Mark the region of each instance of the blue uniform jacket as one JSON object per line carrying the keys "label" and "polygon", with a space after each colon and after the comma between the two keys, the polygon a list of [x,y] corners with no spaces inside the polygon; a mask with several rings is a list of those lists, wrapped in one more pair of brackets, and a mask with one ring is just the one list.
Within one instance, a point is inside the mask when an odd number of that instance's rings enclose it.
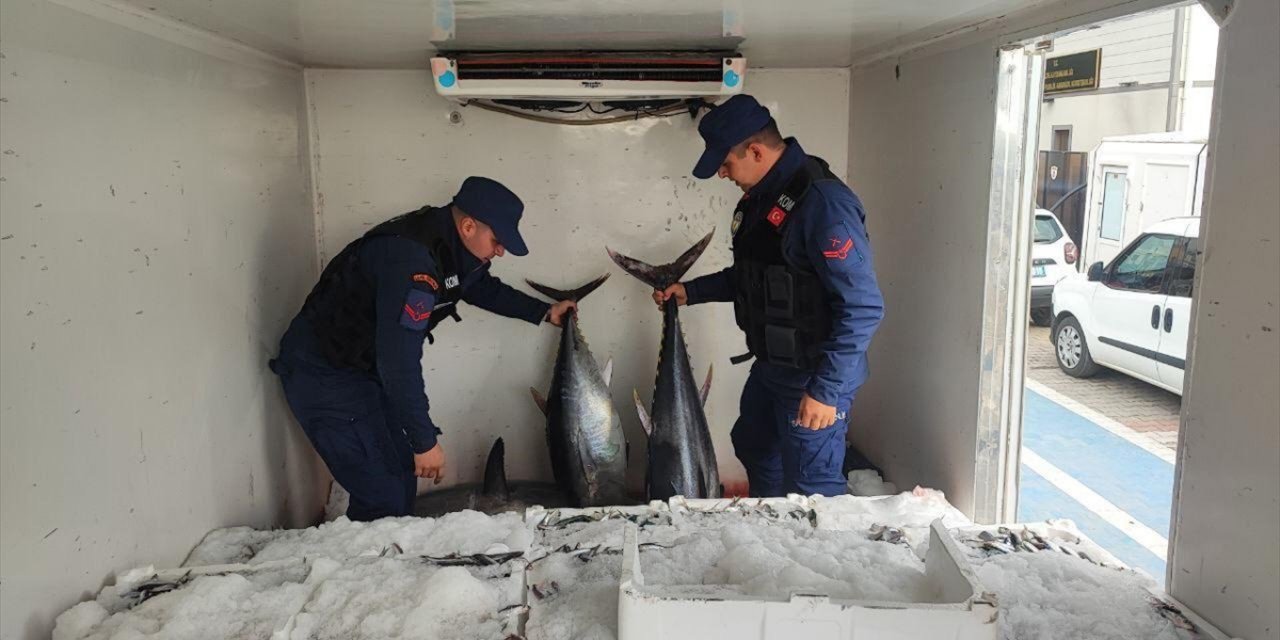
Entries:
{"label": "blue uniform jacket", "polygon": [[[838,181],[821,181],[814,184],[792,212],[793,219],[783,238],[784,255],[793,265],[814,271],[825,288],[832,317],[832,331],[823,348],[823,357],[814,371],[806,372],[757,361],[755,365],[773,380],[789,387],[806,390],[815,400],[833,406],[856,391],[869,375],[867,351],[871,339],[883,317],[883,300],[873,268],[872,253],[865,228],[862,203],[849,187]],[[765,177],[744,196],[746,217],[766,215],[796,171],[801,169],[807,156],[794,137],[789,139],[787,149]],[[688,304],[734,301],[733,266],[724,270],[686,282]]]}
{"label": "blue uniform jacket", "polygon": [[[430,274],[436,273],[434,262],[427,248],[412,240],[393,236],[380,236],[367,239],[360,248],[359,262],[364,276],[374,285],[376,310],[375,337],[376,377],[382,388],[388,421],[403,428],[415,453],[421,453],[435,447],[438,430],[431,418],[422,372],[423,346],[427,325],[435,304],[434,286]],[[453,251],[458,258],[463,301],[491,312],[537,324],[542,322],[550,305],[512,288],[488,273],[490,265],[475,258],[462,244],[455,231],[452,235]],[[330,368],[322,355],[308,321],[300,314],[294,320],[281,342],[281,357],[313,367]],[[348,370],[333,369],[334,375],[366,375]]]}

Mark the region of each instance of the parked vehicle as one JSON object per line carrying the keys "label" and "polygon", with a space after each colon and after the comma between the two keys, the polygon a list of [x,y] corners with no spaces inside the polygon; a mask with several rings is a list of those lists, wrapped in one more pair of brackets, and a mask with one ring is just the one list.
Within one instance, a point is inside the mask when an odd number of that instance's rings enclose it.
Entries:
{"label": "parked vehicle", "polygon": [[1089,377],[1105,366],[1182,395],[1192,290],[1199,247],[1200,217],[1185,217],[1162,221],[1146,229],[1110,263],[1094,262],[1085,274],[1075,274],[1059,282],[1053,290],[1053,326],[1051,332],[1059,368],[1072,377]]}
{"label": "parked vehicle", "polygon": [[1053,213],[1043,209],[1036,209],[1033,225],[1033,244],[1031,254],[1032,271],[1031,276],[1030,317],[1033,324],[1040,326],[1050,326],[1053,317],[1052,308],[1052,295],[1055,284],[1077,271],[1078,248],[1070,239],[1064,227]]}
{"label": "parked vehicle", "polygon": [[1175,218],[1200,215],[1204,192],[1207,143],[1203,137],[1182,132],[1169,132],[1107,137],[1089,154],[1090,175],[1081,247],[1081,259],[1086,265],[1098,261],[1109,263],[1146,229],[1162,221]]}

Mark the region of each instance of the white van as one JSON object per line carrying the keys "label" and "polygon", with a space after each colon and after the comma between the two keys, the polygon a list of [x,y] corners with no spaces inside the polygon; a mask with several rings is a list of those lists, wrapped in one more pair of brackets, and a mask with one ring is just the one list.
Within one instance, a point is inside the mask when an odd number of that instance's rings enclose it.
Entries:
{"label": "white van", "polygon": [[1200,215],[1203,196],[1207,143],[1203,137],[1178,132],[1106,137],[1090,154],[1090,176],[1083,229],[1081,262],[1088,265],[1098,261],[1109,263],[1145,229],[1167,219]]}
{"label": "white van", "polygon": [[1072,377],[1092,377],[1103,365],[1181,395],[1183,387],[1192,291],[1199,246],[1200,217],[1185,217],[1163,221],[1148,228],[1110,263],[1092,262],[1087,274],[1075,274],[1058,283],[1053,292],[1054,319],[1051,334],[1059,368]]}

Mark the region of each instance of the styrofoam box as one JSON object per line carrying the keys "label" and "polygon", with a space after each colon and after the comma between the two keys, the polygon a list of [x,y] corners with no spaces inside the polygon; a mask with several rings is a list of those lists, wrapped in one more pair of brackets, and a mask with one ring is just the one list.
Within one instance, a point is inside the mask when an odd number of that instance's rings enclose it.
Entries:
{"label": "styrofoam box", "polygon": [[[856,638],[874,638],[878,640],[997,640],[999,632],[997,603],[994,595],[983,592],[965,556],[939,521],[930,527],[930,543],[925,562],[926,577],[935,595],[929,602],[900,602],[839,600],[822,593],[793,593],[787,597],[767,598],[729,594],[714,597],[665,595],[662,586],[645,586],[637,526],[629,523],[625,529],[622,574],[619,586],[618,640],[659,638],[664,640],[773,639],[852,640]],[[725,507],[726,500],[677,500],[673,500],[668,507],[675,518],[688,511],[712,511]],[[803,506],[805,498],[771,499],[780,508]]]}
{"label": "styrofoam box", "polygon": [[[729,594],[717,596],[674,596],[667,587],[645,585],[637,526],[627,523],[623,538],[624,551],[618,601],[618,640],[658,639],[669,640],[757,639],[870,640],[955,640],[998,639],[998,598],[982,589],[957,538],[974,537],[983,530],[994,532],[1002,526],[1018,531],[1029,529],[1041,536],[1086,552],[1095,562],[1122,569],[1126,565],[1087,538],[1071,521],[975,525],[948,530],[939,519],[930,525],[930,539],[925,559],[926,576],[937,596],[929,602],[899,602],[839,600],[820,593],[797,593],[773,599]],[[607,513],[633,515],[666,514],[674,525],[694,514],[729,512],[769,505],[783,517],[796,510],[808,511],[814,507],[813,498],[791,495],[786,498],[695,500],[678,497],[639,506],[547,510],[537,506],[526,511],[525,521],[535,539],[538,525],[549,515],[559,518]],[[1203,637],[1213,640],[1232,640],[1165,594],[1154,589],[1152,595],[1178,607],[1197,627]]]}
{"label": "styrofoam box", "polygon": [[822,593],[796,593],[787,598],[764,599],[733,595],[718,597],[671,597],[663,595],[661,587],[648,589],[644,581],[636,527],[628,526],[624,540],[623,572],[619,592],[619,639],[661,638],[665,640],[774,639],[850,640],[856,638],[875,638],[883,640],[933,640],[944,638],[959,640],[997,639],[999,628],[995,597],[982,591],[970,566],[944,527],[936,521],[931,527],[929,550],[926,555],[926,576],[936,595],[935,602],[888,602],[833,599]]}

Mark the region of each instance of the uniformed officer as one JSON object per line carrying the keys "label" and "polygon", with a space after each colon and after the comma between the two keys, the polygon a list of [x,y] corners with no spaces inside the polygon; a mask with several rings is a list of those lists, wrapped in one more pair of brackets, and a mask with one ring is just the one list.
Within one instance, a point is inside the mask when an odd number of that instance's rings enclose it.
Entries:
{"label": "uniformed officer", "polygon": [[501,315],[537,324],[546,319],[558,326],[565,312],[576,305],[569,301],[550,305],[515,290],[488,273],[491,259],[509,252],[520,257],[529,252],[517,228],[524,207],[519,198],[500,183],[487,178],[467,177],[449,207],[426,207],[380,224],[349,245],[330,262],[280,342],[280,356],[270,364],[282,380],[286,399],[299,423],[336,480],[351,494],[347,516],[356,521],[411,514],[418,476],[439,483],[445,471],[445,455],[437,437],[441,432],[431,420],[421,367],[424,337],[434,342],[432,332],[444,317],[460,319],[455,308],[460,300]]}
{"label": "uniformed officer", "polygon": [[737,95],[710,111],[697,127],[706,147],[692,174],[702,180],[714,175],[731,180],[746,193],[735,209],[732,225],[733,266],[653,294],[659,304],[674,295],[679,304],[732,301],[749,351],[736,361],[756,358],[741,396],[740,413],[731,434],[736,454],[747,470],[751,496],[779,496],[788,493],[835,495],[846,493],[842,469],[850,406],[856,392],[868,376],[867,347],[883,316],[883,300],[874,274],[862,203],[828,168],[826,161],[807,155],[795,138],[783,139],[769,111],[749,95]]}

